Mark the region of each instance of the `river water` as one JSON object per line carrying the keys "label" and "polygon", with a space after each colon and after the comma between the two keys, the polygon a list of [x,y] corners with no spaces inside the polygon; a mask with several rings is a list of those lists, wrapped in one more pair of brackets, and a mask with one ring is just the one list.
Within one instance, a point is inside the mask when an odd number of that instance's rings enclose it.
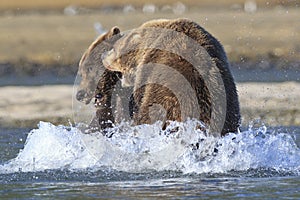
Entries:
{"label": "river water", "polygon": [[294,199],[300,199],[300,127],[266,127],[262,124],[241,128],[240,134],[230,134],[222,138],[213,138],[194,128],[196,122],[191,120],[185,123],[170,124],[178,128],[176,132],[161,131],[158,124],[133,127],[123,124],[113,130],[114,134],[110,138],[97,134],[88,135],[82,134],[78,128],[70,126],[55,126],[47,122],[40,122],[37,129],[0,129],[0,193],[1,199],[9,198],[28,199],[88,199],[92,198],[115,199],[155,199],[159,198],[174,199]]}

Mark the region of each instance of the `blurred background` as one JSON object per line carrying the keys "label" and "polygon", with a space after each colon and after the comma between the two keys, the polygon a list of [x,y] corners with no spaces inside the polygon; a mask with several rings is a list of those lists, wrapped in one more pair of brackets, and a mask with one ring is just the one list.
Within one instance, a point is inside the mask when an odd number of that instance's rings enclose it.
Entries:
{"label": "blurred background", "polygon": [[211,33],[222,43],[228,56],[239,91],[244,125],[248,125],[251,120],[260,119],[273,126],[283,125],[294,126],[300,126],[300,32],[300,0],[197,0],[184,0],[180,1],[164,0],[109,0],[62,0],[58,1],[40,0],[0,0],[0,127],[34,127],[41,120],[49,121],[56,124],[66,124],[72,121],[72,87],[77,73],[78,63],[84,51],[97,36],[114,26],[119,26],[123,31],[140,26],[143,22],[153,19],[165,18],[169,19],[182,17],[194,20]]}

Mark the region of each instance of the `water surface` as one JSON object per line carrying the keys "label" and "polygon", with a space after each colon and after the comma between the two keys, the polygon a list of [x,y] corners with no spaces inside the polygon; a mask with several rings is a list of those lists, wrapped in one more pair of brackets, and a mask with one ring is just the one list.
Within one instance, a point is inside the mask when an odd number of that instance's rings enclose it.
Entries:
{"label": "water surface", "polygon": [[[241,133],[235,135],[231,134],[221,139],[215,140],[200,133],[194,133],[197,137],[188,139],[179,134],[175,137],[163,133],[157,134],[157,126],[144,126],[134,129],[136,135],[132,135],[133,129],[124,126],[121,132],[110,138],[95,136],[93,140],[86,140],[75,127],[56,126],[42,121],[37,129],[0,129],[0,157],[1,161],[0,170],[0,198],[38,199],[42,198],[51,199],[84,199],[94,198],[113,199],[117,198],[126,199],[156,198],[207,199],[239,199],[243,198],[272,199],[300,199],[300,127],[266,127],[262,126],[242,129]],[[108,157],[101,154],[96,154],[95,151],[100,151],[101,147],[88,147],[89,144],[100,144],[99,140],[107,151]],[[187,136],[194,122],[187,124],[177,124]],[[200,142],[199,148],[183,143],[188,140]],[[163,144],[172,149],[174,155],[164,154]],[[150,156],[152,151],[157,157]]]}

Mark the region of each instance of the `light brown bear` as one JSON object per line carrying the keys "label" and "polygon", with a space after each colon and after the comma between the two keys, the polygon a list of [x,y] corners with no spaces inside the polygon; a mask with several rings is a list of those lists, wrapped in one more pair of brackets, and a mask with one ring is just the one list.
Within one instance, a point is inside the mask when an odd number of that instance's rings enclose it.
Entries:
{"label": "light brown bear", "polygon": [[115,42],[121,37],[119,28],[114,27],[106,33],[99,36],[89,47],[85,52],[82,57],[79,63],[79,72],[78,72],[81,77],[81,81],[76,94],[76,99],[88,105],[95,96],[95,91],[98,90],[95,104],[97,109],[96,116],[92,121],[89,128],[93,131],[97,130],[98,128],[103,129],[108,127],[112,127],[112,124],[115,120],[112,113],[111,97],[113,89],[116,87],[118,81],[121,76],[121,73],[108,70],[103,66],[102,61],[102,54],[112,49]]}
{"label": "light brown bear", "polygon": [[[117,40],[121,37],[120,35],[120,31],[118,27],[114,27],[106,33],[99,36],[89,47],[85,52],[82,57],[79,63],[79,67],[78,74],[81,78],[81,81],[76,95],[76,99],[88,105],[93,98],[95,94],[95,90],[101,75],[105,74],[105,76],[109,76],[120,75],[120,73],[113,72],[108,70],[103,66],[102,61],[102,54],[112,49],[115,42]],[[110,84],[106,84],[107,86]]]}
{"label": "light brown bear", "polygon": [[[109,70],[122,73],[122,87],[132,86],[134,91],[132,97],[132,117],[135,124],[151,124],[158,120],[165,122],[169,120],[174,121],[184,121],[190,118],[195,118],[204,122],[207,126],[216,128],[211,128],[212,132],[219,131],[219,134],[224,135],[229,132],[236,132],[240,124],[240,114],[238,97],[234,80],[230,71],[226,55],[221,44],[209,33],[196,23],[187,19],[177,19],[173,20],[155,20],[145,23],[136,29],[128,32],[115,42],[113,49],[104,54],[103,59],[104,66]],[[167,123],[163,125],[166,127]]]}

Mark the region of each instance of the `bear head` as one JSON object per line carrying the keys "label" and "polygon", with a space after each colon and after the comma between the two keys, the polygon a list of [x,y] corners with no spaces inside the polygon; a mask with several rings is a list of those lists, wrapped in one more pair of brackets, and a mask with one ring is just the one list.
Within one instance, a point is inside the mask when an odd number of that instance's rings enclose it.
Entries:
{"label": "bear head", "polygon": [[103,53],[104,53],[112,49],[115,42],[121,37],[120,30],[118,27],[113,27],[108,32],[101,35],[93,42],[85,52],[82,57],[79,63],[79,67],[78,74],[81,78],[76,95],[76,99],[86,104],[89,104],[93,97],[99,80],[101,75],[104,73],[105,69],[102,62]]}

